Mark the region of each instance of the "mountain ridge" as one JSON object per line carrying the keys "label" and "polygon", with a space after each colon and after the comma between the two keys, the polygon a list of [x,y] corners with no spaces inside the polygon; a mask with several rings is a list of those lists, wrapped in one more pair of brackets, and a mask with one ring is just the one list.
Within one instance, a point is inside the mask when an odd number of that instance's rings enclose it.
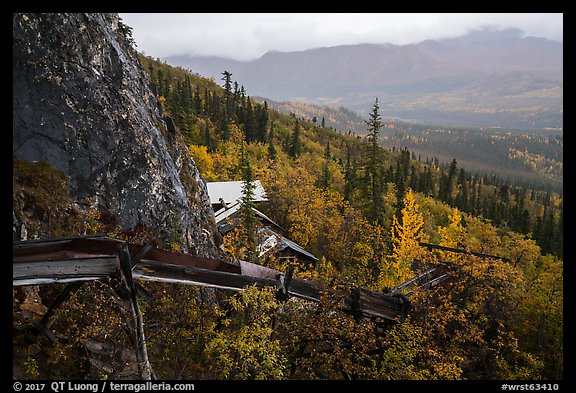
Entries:
{"label": "mountain ridge", "polygon": [[[231,72],[239,83],[250,87],[250,94],[280,101],[290,101],[341,106],[365,115],[375,98],[379,96],[383,115],[426,122],[440,122],[454,125],[497,126],[525,128],[562,127],[563,71],[563,51],[561,43],[536,37],[521,37],[519,31],[511,29],[502,32],[486,30],[470,32],[467,36],[405,45],[383,44],[351,44],[289,52],[271,51],[252,61],[236,61],[212,56],[204,57],[170,56],[164,59],[167,63],[187,68],[196,73],[219,80],[224,70]],[[501,91],[482,90],[482,86],[494,84],[502,84]],[[523,83],[522,79],[532,79],[539,82],[533,85]],[[518,109],[518,102],[523,103]]]}

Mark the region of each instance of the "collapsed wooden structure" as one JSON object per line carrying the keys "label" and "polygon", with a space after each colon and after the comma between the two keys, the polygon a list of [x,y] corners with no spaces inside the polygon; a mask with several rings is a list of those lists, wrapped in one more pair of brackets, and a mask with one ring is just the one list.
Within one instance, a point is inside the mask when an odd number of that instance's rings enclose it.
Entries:
{"label": "collapsed wooden structure", "polygon": [[[195,285],[234,290],[241,290],[251,285],[276,287],[278,297],[285,299],[293,297],[319,302],[324,295],[336,294],[333,290],[323,288],[315,283],[294,277],[294,267],[290,266],[285,273],[262,266],[240,261],[237,265],[213,259],[164,251],[149,244],[137,245],[104,236],[87,236],[83,237],[37,240],[20,242],[13,245],[13,286],[68,284],[49,307],[46,313],[35,328],[49,337],[53,335],[49,328],[54,311],[84,282],[100,280],[110,280],[116,293],[129,311],[131,322],[130,337],[134,344],[140,377],[147,380],[155,377],[148,358],[142,318],[136,296],[147,292],[135,281],[142,280],[170,283]],[[399,320],[404,318],[408,305],[404,297],[400,295],[384,295],[356,287],[352,295],[344,297],[342,309],[360,319],[380,317],[389,320]]]}
{"label": "collapsed wooden structure", "polygon": [[[240,290],[250,285],[277,287],[279,296],[294,297],[319,302],[322,296],[335,294],[334,290],[327,289],[313,282],[294,277],[292,267],[285,272],[242,261],[238,265],[218,260],[166,251],[150,245],[138,245],[103,236],[88,236],[84,237],[26,241],[13,244],[13,286],[71,283],[99,280],[109,277],[122,278],[129,286],[133,280],[140,280],[195,285],[234,290]],[[374,318],[378,317],[390,320],[401,320],[407,311],[407,303],[403,296],[382,294],[357,287],[350,296],[344,297],[343,310],[351,313],[360,318]],[[123,268],[124,259],[127,265]]]}
{"label": "collapsed wooden structure", "polygon": [[[339,294],[333,289],[323,287],[317,283],[295,277],[293,264],[284,272],[243,261],[234,264],[214,259],[165,251],[149,244],[139,245],[100,235],[79,237],[25,241],[13,244],[13,286],[68,284],[50,306],[36,328],[48,336],[52,334],[48,328],[53,313],[82,283],[99,280],[111,280],[115,291],[130,312],[133,325],[131,337],[134,342],[141,379],[152,379],[153,373],[148,358],[142,320],[136,296],[147,293],[136,281],[140,280],[193,285],[232,290],[241,290],[251,285],[277,288],[277,297],[285,300],[292,297],[318,302],[325,296],[340,298],[342,310],[353,315],[357,320],[381,318],[390,321],[403,321],[409,309],[408,296],[413,292],[410,287],[429,288],[450,277],[447,267],[441,264],[427,268],[422,273],[385,293],[379,293],[358,287],[353,288],[351,293]],[[429,244],[420,244],[425,247],[457,252],[470,252]],[[500,258],[481,254],[488,257]]]}

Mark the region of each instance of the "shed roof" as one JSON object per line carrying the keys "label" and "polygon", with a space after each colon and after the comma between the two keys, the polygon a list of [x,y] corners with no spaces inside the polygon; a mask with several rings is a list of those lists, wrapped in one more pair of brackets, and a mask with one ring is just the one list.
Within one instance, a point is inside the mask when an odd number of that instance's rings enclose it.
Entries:
{"label": "shed roof", "polygon": [[[215,216],[216,224],[220,233],[224,234],[228,232],[234,228],[235,224],[230,220],[235,220],[239,211],[241,207],[241,202],[236,202],[228,206],[221,209],[215,212]],[[263,213],[256,209],[252,208],[256,215],[265,223],[274,226],[283,232],[284,229]]]}
{"label": "shed roof", "polygon": [[265,227],[263,227],[258,229],[259,239],[259,244],[258,248],[261,256],[267,253],[271,250],[275,248],[281,251],[288,249],[308,259],[318,261],[318,258],[311,254],[298,244],[291,240]]}
{"label": "shed roof", "polygon": [[[225,182],[208,182],[206,183],[209,196],[212,204],[219,204],[221,199],[227,204],[234,203],[242,197],[243,181],[227,181]],[[254,180],[254,202],[260,202],[267,201],[266,193],[259,180]]]}

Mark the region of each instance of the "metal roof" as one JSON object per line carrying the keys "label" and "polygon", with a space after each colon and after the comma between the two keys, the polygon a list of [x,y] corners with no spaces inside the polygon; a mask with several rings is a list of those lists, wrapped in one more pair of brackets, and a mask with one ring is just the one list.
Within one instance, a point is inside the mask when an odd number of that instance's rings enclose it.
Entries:
{"label": "metal roof", "polygon": [[318,261],[318,258],[293,241],[265,227],[263,227],[258,229],[260,255],[265,254],[272,249],[276,248],[282,251],[288,248],[289,249],[307,258]]}
{"label": "metal roof", "polygon": [[[227,181],[225,182],[208,182],[206,183],[209,196],[212,204],[219,204],[221,199],[227,204],[234,203],[242,197],[243,181]],[[267,201],[266,193],[259,180],[254,180],[254,202],[260,202]]]}
{"label": "metal roof", "polygon": [[[220,232],[224,234],[228,232],[234,228],[235,224],[231,221],[237,218],[237,214],[241,207],[241,202],[236,202],[230,206],[222,208],[215,213],[215,218],[216,224]],[[260,218],[265,222],[281,230],[285,230],[283,228],[263,213],[253,207],[252,209],[259,218]],[[228,217],[231,220],[227,220]]]}

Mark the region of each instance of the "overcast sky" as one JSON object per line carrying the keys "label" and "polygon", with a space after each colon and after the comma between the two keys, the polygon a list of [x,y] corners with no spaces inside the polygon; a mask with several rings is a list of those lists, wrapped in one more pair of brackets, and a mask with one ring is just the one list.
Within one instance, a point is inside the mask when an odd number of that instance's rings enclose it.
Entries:
{"label": "overcast sky", "polygon": [[186,54],[197,56],[213,55],[241,60],[255,59],[272,50],[283,51],[296,51],[312,48],[361,43],[388,43],[400,45],[419,42],[429,39],[449,38],[464,35],[470,30],[489,26],[496,29],[517,28],[528,36],[542,37],[563,42],[563,13],[496,13],[486,14],[474,13],[424,14],[410,13],[406,14],[384,13],[270,13],[197,13],[181,14],[120,13],[121,17],[125,23],[133,28],[133,35],[139,51],[156,58]]}

